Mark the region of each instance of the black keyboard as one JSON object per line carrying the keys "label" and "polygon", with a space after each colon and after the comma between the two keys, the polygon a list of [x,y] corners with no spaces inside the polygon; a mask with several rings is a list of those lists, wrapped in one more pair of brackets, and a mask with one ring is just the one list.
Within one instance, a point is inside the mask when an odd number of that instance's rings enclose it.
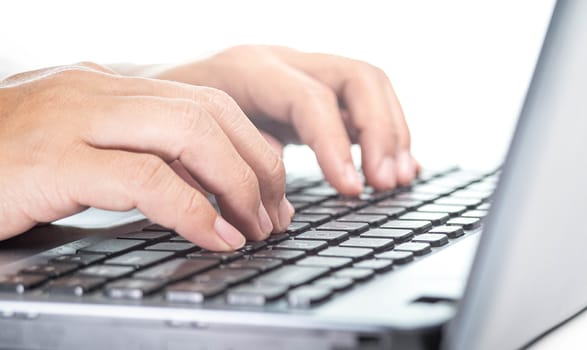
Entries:
{"label": "black keyboard", "polygon": [[385,192],[376,192],[368,188],[357,198],[340,197],[323,179],[293,179],[287,183],[287,196],[296,209],[293,221],[285,233],[273,235],[265,241],[249,242],[240,250],[233,252],[216,252],[206,251],[165,228],[157,225],[148,225],[139,232],[134,232],[103,240],[77,250],[75,254],[58,255],[43,263],[25,267],[15,274],[0,276],[0,292],[51,297],[55,295],[106,301],[126,299],[191,305],[198,304],[252,306],[279,305],[296,308],[306,308],[326,301],[336,295],[378,275],[390,273],[451,244],[479,228],[489,208],[489,200],[500,172],[478,173],[450,169],[440,172],[422,172],[412,186]]}

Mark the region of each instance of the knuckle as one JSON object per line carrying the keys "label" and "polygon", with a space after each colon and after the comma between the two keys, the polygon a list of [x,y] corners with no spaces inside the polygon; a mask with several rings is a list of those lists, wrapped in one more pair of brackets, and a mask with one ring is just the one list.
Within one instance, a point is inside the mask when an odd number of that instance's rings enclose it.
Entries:
{"label": "knuckle", "polygon": [[183,213],[190,215],[201,215],[203,207],[202,195],[197,192],[198,191],[193,190],[188,192],[185,194],[186,198],[183,202]]}
{"label": "knuckle", "polygon": [[269,156],[268,177],[271,183],[271,188],[276,189],[285,190],[285,181],[286,173],[284,164],[281,158],[274,154]]}
{"label": "knuckle", "polygon": [[259,186],[257,178],[253,170],[248,166],[244,166],[242,170],[237,173],[236,178],[236,184],[235,182],[237,188],[243,188],[244,192],[251,193],[251,192],[255,193],[259,193]]}
{"label": "knuckle", "polygon": [[196,133],[205,135],[211,132],[212,126],[210,122],[206,120],[205,116],[206,112],[199,104],[191,100],[183,100],[178,102],[174,110],[176,118],[176,121],[179,125],[181,129],[186,131],[188,137],[192,137]]}
{"label": "knuckle", "polygon": [[317,83],[309,86],[304,90],[306,96],[306,100],[310,103],[317,103],[321,104],[325,103],[332,104],[338,104],[338,99],[336,95],[332,90],[321,84]]}
{"label": "knuckle", "polygon": [[380,68],[369,63],[363,61],[355,60],[352,66],[352,71],[355,78],[364,81],[370,81],[374,80],[380,82],[387,82],[388,78],[384,70]]}
{"label": "knuckle", "polygon": [[131,176],[129,180],[132,186],[137,188],[140,190],[156,188],[161,188],[164,184],[167,165],[158,157],[154,155],[147,154],[143,155],[140,155],[132,166],[135,171],[128,174]]}

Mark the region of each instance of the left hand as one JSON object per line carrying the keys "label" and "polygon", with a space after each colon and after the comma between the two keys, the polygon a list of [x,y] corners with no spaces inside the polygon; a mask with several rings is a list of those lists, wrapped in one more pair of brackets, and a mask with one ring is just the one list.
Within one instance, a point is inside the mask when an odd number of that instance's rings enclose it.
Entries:
{"label": "left hand", "polygon": [[300,140],[312,148],[328,182],[342,194],[357,195],[362,191],[362,184],[352,161],[350,150],[351,142],[357,141],[361,145],[363,170],[368,184],[379,190],[391,189],[398,185],[408,185],[416,176],[419,166],[410,153],[410,134],[399,102],[388,78],[382,70],[364,62],[327,54],[305,53],[284,47],[247,45],[230,48],[204,60],[173,67],[160,72],[154,78],[179,81],[196,85],[204,85],[220,89],[230,94],[258,127],[269,132],[281,142]]}

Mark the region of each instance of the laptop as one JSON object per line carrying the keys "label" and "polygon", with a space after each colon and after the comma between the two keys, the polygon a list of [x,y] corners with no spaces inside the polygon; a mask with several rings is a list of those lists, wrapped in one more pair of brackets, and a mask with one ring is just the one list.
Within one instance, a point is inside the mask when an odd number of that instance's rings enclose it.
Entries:
{"label": "laptop", "polygon": [[288,180],[287,195],[298,211],[288,231],[261,242],[248,242],[242,250],[228,253],[207,252],[163,227],[131,214],[89,212],[112,227],[86,228],[57,225],[42,226],[0,244],[0,349],[237,349],[510,349],[523,347],[587,307],[587,285],[582,269],[587,263],[587,236],[581,219],[587,210],[587,137],[587,98],[587,25],[584,20],[587,1],[558,1],[504,167],[486,173],[454,168],[423,172],[411,186],[387,192],[367,191],[358,198],[340,198],[320,177],[299,175]]}

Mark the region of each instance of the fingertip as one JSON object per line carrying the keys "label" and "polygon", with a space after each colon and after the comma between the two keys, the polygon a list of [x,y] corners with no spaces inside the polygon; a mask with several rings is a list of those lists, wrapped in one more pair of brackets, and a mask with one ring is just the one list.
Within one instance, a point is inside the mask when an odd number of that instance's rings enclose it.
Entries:
{"label": "fingertip", "polygon": [[220,216],[217,216],[214,225],[214,229],[218,235],[227,246],[227,250],[235,250],[243,247],[246,241],[245,237],[235,228],[229,223]]}
{"label": "fingertip", "polygon": [[396,161],[390,156],[384,156],[376,169],[374,176],[371,177],[375,179],[372,184],[377,190],[387,190],[395,188],[397,184],[397,168]]}
{"label": "fingertip", "polygon": [[403,185],[407,185],[412,182],[415,176],[416,172],[416,167],[412,157],[408,151],[401,151],[397,157],[397,178],[399,183]]}
{"label": "fingertip", "polygon": [[363,184],[360,176],[358,172],[353,163],[347,163],[345,166],[343,179],[345,183],[345,188],[340,192],[347,192],[345,194],[357,195],[363,192]]}

